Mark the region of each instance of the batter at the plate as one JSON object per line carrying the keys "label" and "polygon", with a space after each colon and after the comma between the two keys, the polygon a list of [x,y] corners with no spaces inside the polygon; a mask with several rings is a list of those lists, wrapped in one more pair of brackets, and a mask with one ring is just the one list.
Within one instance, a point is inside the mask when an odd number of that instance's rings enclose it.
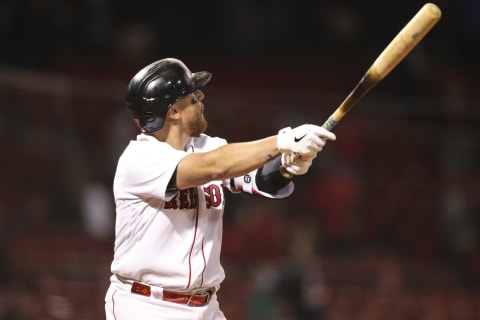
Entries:
{"label": "batter at the plate", "polygon": [[[204,94],[201,90],[211,78],[211,74],[205,71],[193,73],[178,59],[166,58],[155,62],[140,70],[128,84],[126,95],[126,107],[141,131],[135,141],[131,141],[118,160],[113,189],[116,206],[114,257],[111,266],[111,282],[105,298],[106,320],[161,320],[226,319],[217,300],[217,294],[225,275],[220,262],[224,201],[224,192],[244,192],[277,199],[288,197],[293,191],[294,183],[288,176],[306,174],[313,161],[328,140],[335,140],[335,135],[322,127],[308,124],[280,130],[278,134],[254,141],[228,144],[224,139],[206,135],[207,122],[204,116]],[[281,166],[290,175],[281,175]]]}

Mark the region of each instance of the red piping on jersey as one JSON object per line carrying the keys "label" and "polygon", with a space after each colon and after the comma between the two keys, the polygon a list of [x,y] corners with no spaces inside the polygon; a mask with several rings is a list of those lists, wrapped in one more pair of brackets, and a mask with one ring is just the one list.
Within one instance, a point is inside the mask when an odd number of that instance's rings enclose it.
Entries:
{"label": "red piping on jersey", "polygon": [[200,286],[203,286],[204,277],[204,273],[206,269],[206,261],[204,251],[204,239],[206,238],[203,238],[202,241],[202,256],[204,264],[204,268],[203,269],[201,278],[201,282]]}
{"label": "red piping on jersey", "polygon": [[112,313],[114,317],[115,320],[118,318],[116,318],[115,309],[115,303],[114,296],[116,295],[117,291],[115,290],[112,295]]}
{"label": "red piping on jersey", "polygon": [[[189,254],[189,274],[188,279],[187,288],[190,288],[191,283],[192,271],[192,264],[191,262],[193,249],[196,241],[196,236],[198,227],[199,209],[198,205],[197,204],[197,208],[195,220],[195,228],[194,235],[192,243]],[[192,152],[194,152],[195,151],[193,145],[191,147]],[[197,194],[197,200],[198,198],[198,192]],[[195,187],[195,191],[197,190]]]}
{"label": "red piping on jersey", "polygon": [[192,271],[192,264],[191,262],[193,250],[196,241],[196,237],[198,228],[199,210],[199,207],[197,207],[197,209],[195,219],[195,228],[194,235],[191,248],[189,254],[189,274],[187,288],[190,288],[191,283]]}
{"label": "red piping on jersey", "polygon": [[[199,211],[199,207],[198,205],[195,220],[195,229],[194,236],[191,248],[189,254],[189,275],[187,288],[190,288],[191,283],[192,271],[192,264],[191,262],[193,250],[196,240],[197,231],[198,229]],[[204,237],[202,240],[202,256],[204,264],[204,266],[203,270],[201,274],[201,282],[200,286],[204,285],[203,284],[204,277],[204,273],[206,269],[206,261],[204,251]],[[195,150],[193,144],[191,147],[191,150],[194,154]],[[195,190],[197,194],[197,200],[198,198],[198,193],[196,187]],[[197,202],[199,206],[199,201],[197,201]]]}

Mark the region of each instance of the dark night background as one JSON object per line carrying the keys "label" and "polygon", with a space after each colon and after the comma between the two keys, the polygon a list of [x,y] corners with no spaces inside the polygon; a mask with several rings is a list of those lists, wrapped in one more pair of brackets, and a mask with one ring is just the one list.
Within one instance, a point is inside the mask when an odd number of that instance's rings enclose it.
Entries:
{"label": "dark night background", "polygon": [[[0,319],[104,319],[103,306],[113,248],[114,209],[111,187],[117,157],[137,132],[123,106],[124,90],[133,74],[147,64],[167,56],[183,60],[192,71],[209,70],[214,76],[205,89],[210,134],[222,136],[230,141],[246,141],[276,134],[279,129],[304,123],[322,124],[353,88],[384,47],[425,3],[420,1],[211,0],[207,1],[1,0],[0,5],[0,143],[2,151],[0,173]],[[227,277],[218,296],[228,320],[300,319],[351,320],[361,319],[480,320],[480,172],[479,168],[480,78],[480,0],[438,0],[443,18],[414,50],[334,128],[338,141],[329,143],[315,161],[308,175],[296,178],[296,193],[287,200],[275,201],[245,196],[229,196],[226,204],[223,259]]]}

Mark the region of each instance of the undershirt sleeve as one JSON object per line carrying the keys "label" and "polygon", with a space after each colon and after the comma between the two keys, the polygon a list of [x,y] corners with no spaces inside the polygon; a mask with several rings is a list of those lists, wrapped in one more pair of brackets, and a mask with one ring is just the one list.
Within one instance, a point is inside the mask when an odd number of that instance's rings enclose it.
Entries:
{"label": "undershirt sleeve", "polygon": [[178,190],[176,182],[177,172],[177,166],[173,172],[171,177],[167,185],[166,191],[167,193],[171,192],[175,192],[178,191]]}

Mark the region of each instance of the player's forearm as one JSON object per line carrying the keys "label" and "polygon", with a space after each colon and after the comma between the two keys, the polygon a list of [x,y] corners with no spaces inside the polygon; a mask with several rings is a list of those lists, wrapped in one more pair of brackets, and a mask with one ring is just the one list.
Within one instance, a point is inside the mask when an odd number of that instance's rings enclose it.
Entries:
{"label": "player's forearm", "polygon": [[271,137],[255,141],[240,143],[233,143],[225,146],[217,150],[219,152],[217,160],[218,161],[219,175],[222,175],[222,179],[235,177],[246,174],[264,165],[273,159],[277,157],[280,153],[277,147],[277,140],[275,135]]}
{"label": "player's forearm", "polygon": [[280,153],[277,147],[277,136],[270,137],[250,142],[234,143],[228,144],[210,152],[194,154],[190,154],[180,161],[177,171],[177,188],[183,189],[203,184],[211,181],[228,179],[246,174],[262,166],[279,155]]}

